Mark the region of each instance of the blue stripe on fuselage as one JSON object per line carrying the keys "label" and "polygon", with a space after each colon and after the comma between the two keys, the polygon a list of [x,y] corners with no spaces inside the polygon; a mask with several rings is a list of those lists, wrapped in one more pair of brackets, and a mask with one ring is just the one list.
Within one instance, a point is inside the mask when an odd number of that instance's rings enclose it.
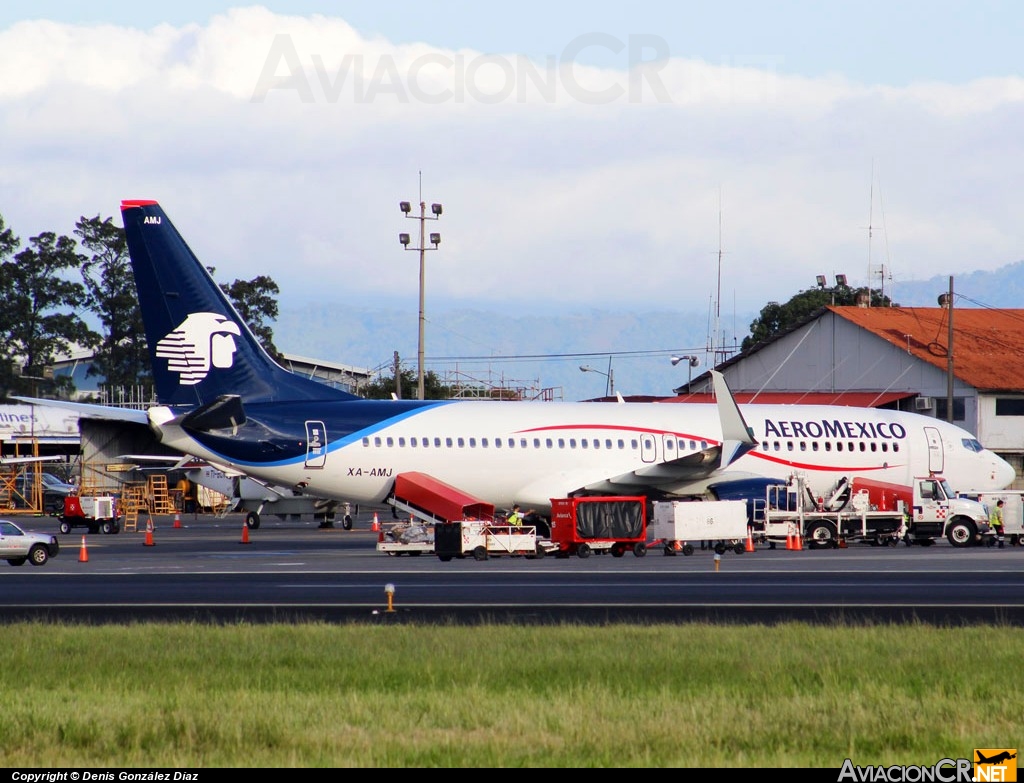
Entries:
{"label": "blue stripe on fuselage", "polygon": [[328,452],[337,451],[364,437],[368,437],[401,421],[455,401],[381,400],[338,400],[332,401],[257,404],[245,406],[246,422],[235,432],[220,430],[213,432],[188,432],[194,439],[222,459],[240,467],[281,467],[303,463],[307,458],[306,423],[312,421],[323,423],[326,431]]}

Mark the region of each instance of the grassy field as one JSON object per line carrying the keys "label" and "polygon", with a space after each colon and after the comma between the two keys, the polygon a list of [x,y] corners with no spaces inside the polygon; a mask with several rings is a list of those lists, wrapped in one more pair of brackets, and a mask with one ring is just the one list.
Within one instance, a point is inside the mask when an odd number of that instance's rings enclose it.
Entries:
{"label": "grassy field", "polygon": [[1024,733],[1022,687],[1017,673],[1024,629],[1008,627],[808,626],[617,625],[593,626],[238,625],[154,624],[67,627],[32,623],[3,626],[4,645],[0,654],[0,767],[822,767],[838,769],[847,757],[856,765],[933,764],[941,758],[972,758],[973,748],[1015,747]]}

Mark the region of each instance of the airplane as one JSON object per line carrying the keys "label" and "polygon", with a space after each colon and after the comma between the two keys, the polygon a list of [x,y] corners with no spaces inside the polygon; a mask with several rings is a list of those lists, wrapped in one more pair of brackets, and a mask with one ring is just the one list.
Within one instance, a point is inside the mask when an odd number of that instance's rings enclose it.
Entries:
{"label": "airplane", "polygon": [[722,373],[711,370],[716,403],[481,401],[368,400],[286,371],[268,356],[156,200],[124,200],[121,211],[151,357],[158,404],[145,411],[125,411],[104,406],[18,398],[24,401],[74,407],[81,415],[144,422],[166,446],[273,484],[351,503],[395,503],[398,477],[425,476],[443,490],[509,509],[515,502],[549,516],[552,499],[586,495],[645,496],[649,499],[698,499],[713,491],[717,500],[764,480],[784,481],[800,472],[813,495],[831,498],[837,488],[860,476],[910,487],[916,475],[946,475],[953,485],[992,490],[1006,488],[1016,476],[1013,468],[960,426],[916,413],[839,406],[736,404]]}
{"label": "airplane", "polygon": [[1016,758],[1017,753],[1010,753],[1007,751],[1003,751],[990,758],[985,757],[980,751],[976,751],[977,757],[978,755],[977,763],[996,764],[1008,760]]}
{"label": "airplane", "polygon": [[333,499],[320,498],[298,490],[264,482],[229,468],[214,465],[187,455],[180,457],[164,455],[128,454],[119,458],[144,470],[143,464],[167,464],[166,470],[180,470],[189,481],[228,498],[230,510],[246,512],[246,524],[251,529],[259,529],[264,511],[281,519],[290,516],[309,514],[321,519],[321,527],[332,528],[335,515],[339,508],[342,512],[342,528],[349,531],[353,528],[352,508]]}

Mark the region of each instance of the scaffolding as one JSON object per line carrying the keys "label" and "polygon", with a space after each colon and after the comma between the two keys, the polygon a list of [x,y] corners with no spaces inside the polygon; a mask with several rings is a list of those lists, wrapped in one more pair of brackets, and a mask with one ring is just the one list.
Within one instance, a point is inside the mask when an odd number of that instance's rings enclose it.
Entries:
{"label": "scaffolding", "polygon": [[521,380],[506,378],[503,373],[496,374],[489,368],[484,377],[472,375],[457,368],[445,372],[443,384],[452,390],[452,399],[465,399],[507,401],[551,401],[563,399],[562,387],[540,387],[540,379],[528,380]]}

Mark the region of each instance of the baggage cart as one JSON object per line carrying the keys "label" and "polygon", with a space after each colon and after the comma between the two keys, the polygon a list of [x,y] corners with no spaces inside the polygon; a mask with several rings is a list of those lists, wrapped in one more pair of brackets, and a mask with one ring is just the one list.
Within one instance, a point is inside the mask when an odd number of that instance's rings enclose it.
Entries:
{"label": "baggage cart", "polygon": [[515,526],[482,520],[462,520],[448,523],[435,523],[434,528],[435,553],[441,561],[447,562],[454,558],[463,558],[469,555],[479,562],[494,556],[521,556],[531,559],[544,556],[549,546],[546,542],[538,541],[535,526]]}
{"label": "baggage cart", "polygon": [[552,525],[551,540],[555,547],[555,557],[564,558],[574,554],[581,558],[589,557],[592,553],[603,554],[611,553],[614,557],[622,557],[628,550],[638,557],[646,556],[646,498],[641,496],[588,497],[558,498],[551,499],[552,513]]}
{"label": "baggage cart", "polygon": [[742,500],[712,501],[699,501],[658,501],[653,504],[652,523],[649,530],[654,540],[662,542],[664,554],[673,555],[680,551],[685,557],[694,553],[694,542],[701,542],[701,548],[713,548],[717,554],[722,554],[731,549],[740,555],[746,551],[745,542],[749,534],[746,502]]}

